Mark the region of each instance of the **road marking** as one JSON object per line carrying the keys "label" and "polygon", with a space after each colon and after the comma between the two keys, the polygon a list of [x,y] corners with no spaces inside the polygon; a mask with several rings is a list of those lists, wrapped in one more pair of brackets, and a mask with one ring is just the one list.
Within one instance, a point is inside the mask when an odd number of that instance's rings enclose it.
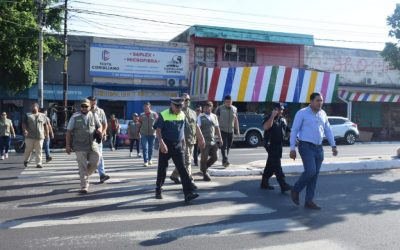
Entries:
{"label": "road marking", "polygon": [[281,245],[277,246],[270,246],[263,248],[253,248],[250,250],[302,250],[318,250],[322,249],[337,250],[342,250],[346,249],[347,250],[352,249],[348,247],[349,246],[344,247],[330,240],[318,240],[314,241],[310,241],[298,243],[286,244]]}
{"label": "road marking", "polygon": [[[263,233],[284,232],[307,230],[309,228],[291,219],[273,219],[271,220],[264,220],[235,223],[227,223],[212,225],[196,225],[179,228],[170,228],[148,231],[133,231],[113,233],[108,233],[68,236],[62,237],[54,237],[43,239],[36,239],[33,241],[34,245],[57,248],[68,246],[93,247],[94,243],[99,244],[106,242],[110,242],[121,241],[127,244],[131,244],[137,241],[150,241],[158,241],[164,239],[176,240],[191,237],[205,237],[203,238],[251,234]],[[335,244],[330,242],[324,241],[321,243],[315,240],[316,246],[335,246]],[[306,242],[306,246],[312,246],[308,249],[318,249]],[[321,249],[330,249],[335,250],[344,248],[318,248]],[[299,245],[302,246],[303,243],[291,244],[295,246]],[[276,248],[279,249],[293,249],[295,248]],[[296,249],[307,249],[301,247]]]}
{"label": "road marking", "polygon": [[[81,216],[75,215],[56,218],[43,217],[20,219],[2,222],[0,225],[0,229],[6,229],[29,228],[51,226],[88,224],[125,221],[146,220],[172,218],[215,216],[228,216],[245,215],[266,214],[275,212],[276,210],[256,204],[233,204],[223,208],[219,207],[201,207],[204,205],[193,205],[189,207],[182,206],[177,210],[172,209],[168,210],[149,212],[132,212],[138,210],[125,211],[125,214],[110,213],[105,216],[104,214],[95,215],[91,214],[85,214]],[[260,229],[268,227],[264,224],[257,224],[257,228]],[[276,223],[271,223],[272,228]],[[207,233],[207,229],[203,232]]]}

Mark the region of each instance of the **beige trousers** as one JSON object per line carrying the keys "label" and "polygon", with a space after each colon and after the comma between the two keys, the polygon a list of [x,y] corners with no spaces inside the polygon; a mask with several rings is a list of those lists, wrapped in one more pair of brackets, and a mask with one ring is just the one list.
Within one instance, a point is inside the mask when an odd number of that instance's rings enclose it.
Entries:
{"label": "beige trousers", "polygon": [[26,138],[25,141],[24,161],[24,162],[28,162],[30,158],[33,151],[34,149],[35,151],[35,159],[36,165],[42,165],[42,155],[43,139],[36,139]]}
{"label": "beige trousers", "polygon": [[[184,161],[185,168],[186,168],[190,178],[193,179],[192,176],[191,163],[193,156],[193,154],[194,144],[185,144],[185,163]],[[173,177],[179,177],[179,173],[176,166],[171,175]]]}
{"label": "beige trousers", "polygon": [[80,181],[81,185],[81,189],[83,189],[88,190],[89,186],[89,176],[94,173],[94,172],[97,168],[99,162],[100,156],[100,155],[99,151],[91,151],[87,152],[83,151],[74,152],[76,153],[76,155],[79,168]]}

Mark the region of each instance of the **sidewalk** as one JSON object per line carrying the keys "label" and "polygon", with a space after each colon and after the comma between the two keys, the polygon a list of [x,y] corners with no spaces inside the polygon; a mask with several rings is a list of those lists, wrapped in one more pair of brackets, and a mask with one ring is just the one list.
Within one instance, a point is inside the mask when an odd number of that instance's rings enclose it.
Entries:
{"label": "sidewalk", "polygon": [[[370,170],[385,169],[400,168],[400,159],[395,157],[384,157],[374,156],[372,157],[364,158],[356,157],[339,157],[326,159],[323,163],[320,171],[323,172],[348,171],[355,171]],[[209,168],[210,175],[215,176],[239,176],[258,175],[262,175],[266,161],[264,160],[250,162],[249,164],[236,165],[232,164],[229,167],[225,169],[221,166],[217,166]],[[284,173],[303,173],[303,167],[301,158],[299,158],[294,161],[290,159],[282,159],[282,166]],[[217,161],[216,165],[219,165]]]}

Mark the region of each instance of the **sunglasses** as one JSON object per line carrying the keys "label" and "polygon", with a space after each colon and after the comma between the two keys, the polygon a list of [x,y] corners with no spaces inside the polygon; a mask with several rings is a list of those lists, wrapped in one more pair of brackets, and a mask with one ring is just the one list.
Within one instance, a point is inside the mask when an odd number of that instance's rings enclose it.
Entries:
{"label": "sunglasses", "polygon": [[89,106],[83,105],[81,105],[81,108],[89,108]]}
{"label": "sunglasses", "polygon": [[185,102],[189,102],[191,100],[189,99],[185,99]]}
{"label": "sunglasses", "polygon": [[178,108],[182,108],[184,106],[181,104],[174,104],[174,106]]}

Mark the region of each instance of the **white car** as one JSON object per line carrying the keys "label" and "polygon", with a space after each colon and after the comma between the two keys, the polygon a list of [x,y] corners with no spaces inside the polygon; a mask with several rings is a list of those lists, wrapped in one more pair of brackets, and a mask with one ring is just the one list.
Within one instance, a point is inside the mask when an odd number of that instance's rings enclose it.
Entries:
{"label": "white car", "polygon": [[335,139],[344,140],[345,143],[350,145],[354,144],[359,136],[359,132],[356,124],[352,122],[347,118],[338,116],[328,116],[328,119],[332,129],[333,135]]}

